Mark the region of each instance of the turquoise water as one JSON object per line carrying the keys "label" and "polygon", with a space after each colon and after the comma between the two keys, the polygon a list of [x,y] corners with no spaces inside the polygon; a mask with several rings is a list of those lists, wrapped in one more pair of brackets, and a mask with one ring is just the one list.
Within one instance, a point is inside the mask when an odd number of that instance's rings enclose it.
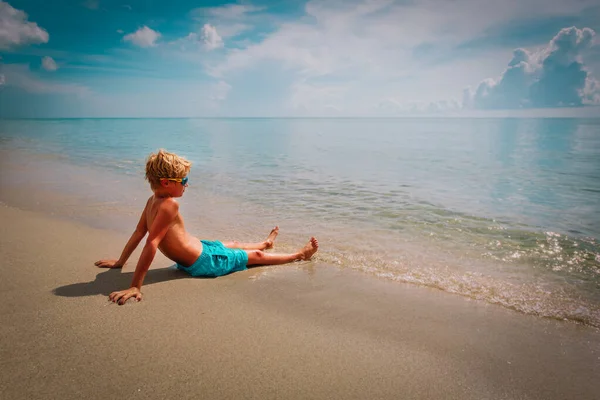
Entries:
{"label": "turquoise water", "polygon": [[[324,261],[389,279],[429,286],[546,317],[569,319],[600,327],[600,119],[84,119],[80,120],[24,120],[0,122],[0,148],[34,154],[61,155],[67,165],[85,167],[104,175],[131,179],[131,191],[142,180],[144,160],[148,153],[162,147],[185,156],[194,162],[187,196],[182,200],[191,229],[206,230],[206,222],[222,225],[210,232],[245,235],[256,230],[260,223],[277,223],[295,239],[316,233],[324,246],[318,257]],[[127,189],[116,195],[106,188],[94,194],[100,206],[118,201],[127,207]],[[82,195],[93,187],[78,186]],[[259,225],[264,232],[271,226]],[[209,218],[219,212],[222,218]]]}

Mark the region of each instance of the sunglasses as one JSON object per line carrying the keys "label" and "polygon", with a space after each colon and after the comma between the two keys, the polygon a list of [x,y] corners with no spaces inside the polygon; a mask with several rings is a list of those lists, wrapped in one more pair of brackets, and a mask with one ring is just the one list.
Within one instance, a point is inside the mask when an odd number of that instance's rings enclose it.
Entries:
{"label": "sunglasses", "polygon": [[170,181],[179,182],[184,186],[188,183],[189,178],[187,176],[183,178],[163,178]]}

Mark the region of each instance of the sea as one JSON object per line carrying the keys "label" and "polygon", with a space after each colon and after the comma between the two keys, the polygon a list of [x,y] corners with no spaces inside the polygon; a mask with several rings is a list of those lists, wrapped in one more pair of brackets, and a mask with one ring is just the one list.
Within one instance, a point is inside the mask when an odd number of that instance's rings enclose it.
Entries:
{"label": "sea", "polygon": [[[393,119],[221,118],[215,119],[78,119],[0,120],[0,150],[3,160],[1,201],[17,207],[32,208],[80,220],[97,227],[131,233],[150,192],[143,175],[146,156],[160,148],[180,154],[193,162],[188,188],[180,202],[187,229],[203,239],[261,241],[276,224],[281,229],[275,250],[286,251],[301,247],[312,234],[318,238],[321,247],[309,272],[319,265],[331,265],[341,272],[353,270],[382,279],[429,287],[533,315],[600,327],[600,119],[448,118]],[[9,188],[32,190],[16,201]]]}

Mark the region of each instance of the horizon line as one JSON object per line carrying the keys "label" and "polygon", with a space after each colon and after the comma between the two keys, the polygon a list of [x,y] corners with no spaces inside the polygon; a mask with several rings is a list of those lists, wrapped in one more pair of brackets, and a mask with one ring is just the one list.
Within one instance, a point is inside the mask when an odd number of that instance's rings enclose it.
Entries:
{"label": "horizon line", "polygon": [[149,117],[116,117],[112,116],[96,117],[87,116],[77,117],[10,117],[6,118],[0,116],[0,120],[66,120],[70,119],[74,120],[91,119],[184,119],[213,120],[236,119],[333,119],[386,119],[390,120],[401,119],[600,119],[600,116],[224,116],[202,117]]}

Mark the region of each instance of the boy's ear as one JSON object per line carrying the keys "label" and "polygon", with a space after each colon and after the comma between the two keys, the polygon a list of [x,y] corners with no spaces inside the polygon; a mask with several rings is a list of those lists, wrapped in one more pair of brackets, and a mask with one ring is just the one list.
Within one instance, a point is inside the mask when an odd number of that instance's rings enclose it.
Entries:
{"label": "boy's ear", "polygon": [[169,182],[167,179],[160,179],[159,181],[161,186],[163,187],[167,187]]}

